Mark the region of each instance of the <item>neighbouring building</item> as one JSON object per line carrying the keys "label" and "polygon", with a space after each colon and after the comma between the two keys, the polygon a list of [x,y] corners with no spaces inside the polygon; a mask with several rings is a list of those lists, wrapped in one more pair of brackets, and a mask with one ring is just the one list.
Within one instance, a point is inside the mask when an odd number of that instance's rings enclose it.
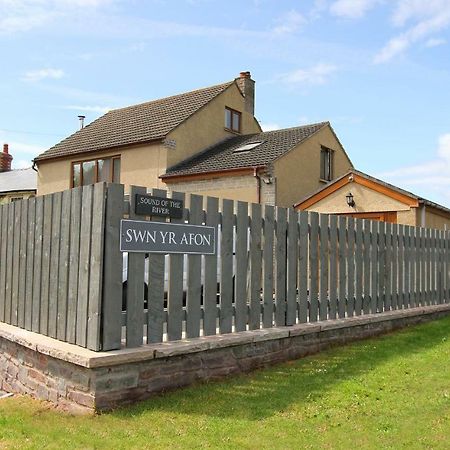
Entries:
{"label": "neighbouring building", "polygon": [[368,219],[421,227],[440,229],[450,229],[450,209],[420,197],[416,195],[359,171],[353,169],[293,205],[298,210],[306,210],[322,213],[342,215],[362,219]]}
{"label": "neighbouring building", "polygon": [[255,84],[249,72],[241,72],[239,77],[226,83],[128,107],[110,111],[35,158],[34,163],[38,170],[38,195],[46,194],[100,181],[122,182],[128,190],[129,185],[163,188],[227,198],[289,206],[295,201],[352,168],[351,162],[329,123],[326,122],[264,133],[255,117]]}
{"label": "neighbouring building", "polygon": [[37,185],[37,173],[32,168],[18,169],[13,170],[11,167],[13,156],[9,153],[8,144],[4,144],[2,153],[0,151],[0,204],[9,203],[13,201],[30,198],[36,195]]}

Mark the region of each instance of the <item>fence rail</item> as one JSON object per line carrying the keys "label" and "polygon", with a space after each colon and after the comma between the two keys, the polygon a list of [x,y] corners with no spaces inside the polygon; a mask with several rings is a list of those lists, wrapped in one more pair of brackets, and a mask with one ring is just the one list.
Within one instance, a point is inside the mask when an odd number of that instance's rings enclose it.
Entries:
{"label": "fence rail", "polygon": [[[119,245],[120,220],[124,218],[151,221],[169,220],[135,215],[134,194],[147,192],[146,188],[132,187],[130,195],[125,196],[122,185],[99,184],[0,206],[0,321],[95,350],[109,350],[165,341],[325,320],[450,302],[450,232],[305,212],[297,212],[292,209],[176,193],[170,195],[185,202],[183,217],[177,222],[216,227],[217,232],[216,255],[120,253]],[[150,193],[160,198],[168,195],[166,191],[153,189]]]}

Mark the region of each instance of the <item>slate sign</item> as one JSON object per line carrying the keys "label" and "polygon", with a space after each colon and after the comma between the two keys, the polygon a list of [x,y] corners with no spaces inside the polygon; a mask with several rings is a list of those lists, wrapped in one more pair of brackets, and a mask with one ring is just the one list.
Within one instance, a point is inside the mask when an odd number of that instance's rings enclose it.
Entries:
{"label": "slate sign", "polygon": [[181,219],[183,215],[183,201],[174,199],[140,194],[136,194],[135,209],[135,213],[139,215],[167,217],[177,219]]}
{"label": "slate sign", "polygon": [[216,232],[215,227],[157,222],[139,221],[122,219],[121,223],[120,248],[121,252],[168,253],[204,254],[211,255],[215,254],[215,248]]}

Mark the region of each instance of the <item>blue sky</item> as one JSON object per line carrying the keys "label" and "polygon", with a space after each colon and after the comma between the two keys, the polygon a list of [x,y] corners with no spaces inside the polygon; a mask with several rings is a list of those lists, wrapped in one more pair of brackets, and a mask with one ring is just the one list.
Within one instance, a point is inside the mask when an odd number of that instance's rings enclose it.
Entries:
{"label": "blue sky", "polygon": [[77,114],[85,114],[87,124],[109,109],[125,106],[227,81],[248,69],[256,83],[256,116],[265,130],[329,120],[357,168],[450,208],[450,0],[229,0],[225,1],[202,0],[0,0],[0,141],[9,143],[15,167],[29,166],[32,158],[79,128]]}

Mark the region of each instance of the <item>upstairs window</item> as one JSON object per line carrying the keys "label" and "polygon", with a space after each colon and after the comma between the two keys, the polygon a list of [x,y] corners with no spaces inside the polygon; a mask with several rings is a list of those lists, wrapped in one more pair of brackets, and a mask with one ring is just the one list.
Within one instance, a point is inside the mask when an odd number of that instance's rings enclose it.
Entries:
{"label": "upstairs window", "polygon": [[331,181],[333,178],[333,157],[334,151],[331,149],[322,146],[320,157],[320,179],[326,181]]}
{"label": "upstairs window", "polygon": [[120,156],[114,157],[78,162],[72,164],[72,187],[75,187],[92,184],[100,181],[119,183],[120,181]]}
{"label": "upstairs window", "polygon": [[241,114],[240,112],[227,107],[225,107],[225,129],[235,132],[240,133],[241,131]]}

